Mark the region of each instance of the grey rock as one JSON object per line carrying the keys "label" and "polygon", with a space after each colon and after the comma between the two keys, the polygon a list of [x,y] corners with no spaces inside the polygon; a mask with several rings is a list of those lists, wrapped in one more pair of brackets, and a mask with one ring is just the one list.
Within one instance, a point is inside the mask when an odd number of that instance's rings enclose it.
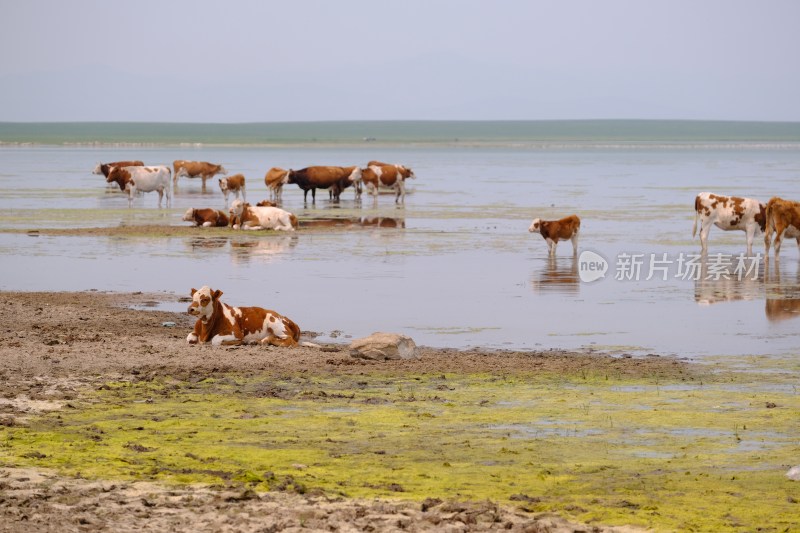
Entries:
{"label": "grey rock", "polygon": [[401,334],[377,332],[367,337],[353,340],[350,345],[350,352],[353,357],[376,360],[399,359],[413,359],[418,357],[415,342],[409,337]]}

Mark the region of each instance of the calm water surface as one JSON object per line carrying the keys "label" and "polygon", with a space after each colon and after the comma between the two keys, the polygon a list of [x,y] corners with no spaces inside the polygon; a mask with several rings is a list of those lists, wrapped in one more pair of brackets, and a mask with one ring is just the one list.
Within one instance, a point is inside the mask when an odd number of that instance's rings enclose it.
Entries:
{"label": "calm water surface", "polygon": [[[405,207],[395,207],[391,195],[356,203],[349,189],[339,206],[331,204],[323,190],[315,206],[303,204],[301,191],[292,185],[284,191],[284,207],[301,217],[301,229],[293,234],[265,232],[209,237],[200,228],[195,238],[32,237],[23,233],[0,233],[1,290],[58,290],[161,291],[181,296],[204,284],[224,290],[227,303],[270,307],[290,316],[305,330],[320,332],[320,339],[358,337],[380,330],[402,332],[429,346],[515,348],[594,348],[632,354],[661,353],[701,358],[710,354],[795,354],[800,347],[800,273],[795,243],[786,242],[779,266],[751,260],[756,272],[743,280],[709,277],[719,253],[735,256],[745,251],[744,233],[713,230],[701,280],[681,275],[678,262],[698,253],[700,244],[691,237],[694,195],[703,190],[767,199],[774,195],[800,199],[800,149],[782,146],[594,148],[590,145],[555,149],[425,147],[382,148],[92,147],[0,147],[0,229],[21,229],[159,224],[186,225],[179,219],[187,207],[224,207],[215,179],[203,194],[199,181],[182,178],[171,208],[159,210],[155,194],[140,196],[128,210],[126,197],[91,172],[98,161],[141,158],[148,164],[169,164],[177,158],[215,161],[248,177],[248,200],[255,202],[268,196],[262,177],[269,167],[299,168],[314,164],[350,165],[378,159],[411,165],[419,179],[410,182]],[[542,237],[526,232],[532,217],[555,218],[575,212],[583,218],[580,251],[591,250],[609,262],[605,279],[583,283],[569,243],[559,245],[557,259],[549,259]],[[627,256],[642,258],[639,276],[623,265]],[[337,226],[325,228],[323,219],[336,219]],[[649,280],[653,257],[661,261]],[[759,237],[755,251],[764,250]]]}

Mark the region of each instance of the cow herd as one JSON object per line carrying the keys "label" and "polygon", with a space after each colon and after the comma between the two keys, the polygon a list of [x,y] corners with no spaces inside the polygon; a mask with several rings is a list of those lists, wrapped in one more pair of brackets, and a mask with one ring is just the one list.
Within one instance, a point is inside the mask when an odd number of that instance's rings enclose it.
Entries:
{"label": "cow herd", "polygon": [[[213,208],[191,208],[184,213],[183,220],[201,227],[230,226],[236,229],[270,229],[291,231],[297,228],[297,220],[294,215],[280,208],[283,186],[295,184],[303,191],[305,204],[310,190],[312,203],[316,203],[316,189],[327,189],[331,200],[339,202],[341,194],[348,187],[353,187],[356,201],[360,201],[364,187],[377,203],[379,189],[388,189],[394,192],[396,204],[405,203],[405,180],[416,177],[413,171],[404,165],[370,161],[366,167],[312,166],[297,170],[274,167],[265,174],[264,181],[270,194],[270,199],[253,206],[246,202],[246,180],[243,173],[217,179],[227,208],[231,193],[235,198],[228,213]],[[202,190],[206,192],[206,181],[218,175],[226,175],[227,171],[222,165],[199,161],[175,160],[172,166],[145,166],[141,160],[97,163],[93,173],[104,175],[108,184],[117,184],[121,191],[127,192],[129,208],[137,192],[158,192],[160,209],[165,194],[167,207],[171,206],[172,190],[178,188],[179,177],[198,178],[202,179]]]}
{"label": "cow herd", "polygon": [[[738,230],[746,232],[747,255],[752,255],[752,247],[755,236],[760,233],[764,233],[765,257],[767,257],[774,238],[774,257],[778,259],[783,238],[795,238],[800,249],[800,202],[791,201],[776,197],[771,198],[766,204],[755,199],[720,195],[708,192],[701,192],[696,196],[694,204],[695,216],[692,237],[696,236],[699,222],[701,249],[704,254],[708,251],[708,237],[712,224],[725,231]],[[540,233],[547,242],[550,256],[555,255],[556,246],[559,240],[571,240],[573,245],[573,255],[577,255],[577,241],[580,228],[580,220],[578,216],[573,215],[554,221],[545,221],[535,217],[528,230],[533,233]]]}

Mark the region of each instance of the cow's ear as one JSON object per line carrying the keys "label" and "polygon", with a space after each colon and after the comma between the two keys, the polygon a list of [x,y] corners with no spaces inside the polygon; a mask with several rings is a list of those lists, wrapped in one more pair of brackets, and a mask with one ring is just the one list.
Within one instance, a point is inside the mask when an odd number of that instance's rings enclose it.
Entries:
{"label": "cow's ear", "polygon": [[221,290],[215,290],[213,294],[214,299],[216,299],[218,300],[223,293]]}
{"label": "cow's ear", "polygon": [[191,288],[191,294],[189,295],[193,296],[197,291],[195,288]]}

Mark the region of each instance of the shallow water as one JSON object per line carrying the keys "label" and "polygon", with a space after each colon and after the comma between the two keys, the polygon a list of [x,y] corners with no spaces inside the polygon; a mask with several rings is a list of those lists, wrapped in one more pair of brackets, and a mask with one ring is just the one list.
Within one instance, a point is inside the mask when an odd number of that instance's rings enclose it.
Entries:
{"label": "shallow water", "polygon": [[[321,333],[320,339],[358,337],[381,329],[409,334],[420,344],[435,346],[514,348],[593,348],[631,354],[662,353],[694,357],[723,354],[785,354],[800,349],[800,273],[795,243],[787,241],[779,266],[755,262],[755,275],[742,280],[681,278],[678,262],[699,253],[699,243],[691,238],[694,194],[703,190],[767,199],[774,195],[799,199],[800,149],[760,147],[595,148],[587,146],[564,149],[429,147],[370,148],[122,147],[0,147],[0,228],[109,227],[144,224],[187,225],[179,219],[187,207],[224,207],[215,179],[202,194],[199,181],[182,178],[170,209],[158,209],[155,193],[139,196],[128,210],[126,197],[90,173],[98,161],[137,158],[149,164],[169,164],[177,158],[219,161],[232,173],[243,172],[248,180],[248,200],[254,202],[268,197],[262,178],[268,167],[298,168],[314,164],[350,165],[378,159],[411,165],[419,179],[410,182],[405,207],[396,207],[390,194],[356,203],[351,190],[344,191],[340,205],[333,205],[322,190],[315,206],[303,203],[301,190],[291,185],[284,192],[284,207],[300,216],[302,228],[294,234],[263,232],[210,237],[198,228],[196,238],[70,237],[0,233],[1,288],[5,290],[62,290],[163,291],[185,297],[191,288],[207,284],[223,290],[229,304],[268,306],[292,317],[303,329]],[[526,231],[532,217],[555,218],[573,213],[583,217],[580,250],[594,251],[609,263],[605,278],[589,283],[580,280],[580,262],[571,257],[571,243],[560,243],[556,259],[548,259],[543,239]],[[744,233],[712,229],[703,278],[719,263],[716,253],[737,255],[745,251]],[[622,254],[641,255],[640,275],[624,267]],[[755,252],[763,251],[762,239],[756,239]]]}

